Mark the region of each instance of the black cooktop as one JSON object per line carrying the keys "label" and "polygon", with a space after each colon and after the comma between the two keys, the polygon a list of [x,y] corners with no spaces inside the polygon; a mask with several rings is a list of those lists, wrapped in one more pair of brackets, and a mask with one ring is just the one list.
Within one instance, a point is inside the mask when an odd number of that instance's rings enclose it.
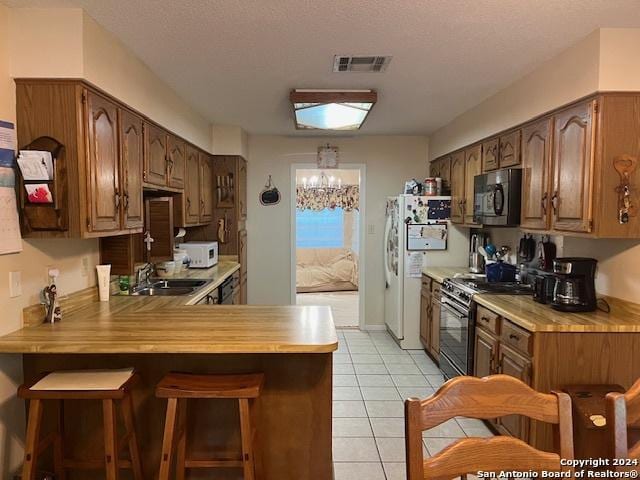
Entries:
{"label": "black cooktop", "polygon": [[531,295],[533,292],[532,287],[529,285],[517,282],[489,282],[483,279],[466,278],[454,278],[450,280],[476,293],[508,294],[513,295]]}

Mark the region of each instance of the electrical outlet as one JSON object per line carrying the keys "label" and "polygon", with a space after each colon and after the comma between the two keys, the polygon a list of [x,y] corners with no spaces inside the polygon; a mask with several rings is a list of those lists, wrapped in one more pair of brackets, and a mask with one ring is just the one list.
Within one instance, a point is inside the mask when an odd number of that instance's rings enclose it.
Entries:
{"label": "electrical outlet", "polygon": [[21,272],[19,271],[14,271],[9,273],[9,292],[11,298],[18,297],[22,295],[22,291]]}
{"label": "electrical outlet", "polygon": [[81,272],[83,277],[89,277],[90,265],[89,257],[86,256],[82,258],[82,268]]}
{"label": "electrical outlet", "polygon": [[368,224],[367,227],[367,232],[370,236],[371,235],[375,234],[376,230],[375,228],[375,224]]}

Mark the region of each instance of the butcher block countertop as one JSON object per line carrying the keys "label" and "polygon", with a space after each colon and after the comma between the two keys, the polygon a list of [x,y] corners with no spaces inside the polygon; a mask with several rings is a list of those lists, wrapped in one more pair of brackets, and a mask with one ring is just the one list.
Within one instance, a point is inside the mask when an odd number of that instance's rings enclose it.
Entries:
{"label": "butcher block countertop", "polygon": [[55,324],[38,323],[0,337],[0,353],[241,353],[328,353],[337,349],[338,341],[330,307],[298,306],[196,305],[192,305],[239,268],[237,261],[221,261],[216,268],[180,272],[180,278],[194,278],[213,279],[214,283],[195,296],[111,296],[109,302],[100,302],[94,297],[81,296],[75,300],[70,297],[67,305],[62,303],[63,319]]}
{"label": "butcher block countertop", "polygon": [[[640,305],[609,297],[605,298],[611,307],[611,313],[606,313],[599,310],[594,312],[578,313],[559,312],[546,305],[535,302],[530,295],[479,294],[474,296],[474,301],[509,320],[519,326],[531,332],[607,332],[611,333],[622,332],[640,332]],[[452,277],[457,274],[468,273],[468,267],[426,267],[422,273],[441,283],[447,278]]]}

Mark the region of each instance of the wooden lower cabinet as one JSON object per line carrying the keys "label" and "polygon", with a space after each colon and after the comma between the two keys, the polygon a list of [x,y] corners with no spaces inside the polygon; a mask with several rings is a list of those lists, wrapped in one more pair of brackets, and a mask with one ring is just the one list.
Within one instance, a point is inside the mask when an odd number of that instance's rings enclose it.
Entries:
{"label": "wooden lower cabinet", "polygon": [[441,284],[432,280],[424,275],[423,280],[421,294],[420,319],[420,339],[426,352],[437,362],[439,357],[440,335],[440,294]]}
{"label": "wooden lower cabinet", "polygon": [[[516,377],[531,386],[531,377],[532,359],[523,352],[518,351],[505,343],[505,335],[509,335],[513,328],[511,322],[496,315],[492,312],[482,307],[478,307],[478,313],[492,320],[496,318],[497,325],[487,322],[483,324],[477,324],[475,335],[474,362],[474,376],[483,377],[499,373]],[[516,415],[512,415],[490,420],[489,423],[499,432],[504,435],[509,435],[522,440],[528,443],[530,436],[530,422],[528,418]],[[501,337],[497,335],[498,330],[503,332]],[[493,331],[486,327],[496,327]]]}
{"label": "wooden lower cabinet", "polygon": [[498,339],[493,335],[480,328],[477,328],[475,337],[474,358],[474,374],[478,377],[483,377],[497,373],[495,369],[495,360],[497,355],[498,345]]}
{"label": "wooden lower cabinet", "polygon": [[[498,363],[499,367],[498,372],[503,374],[512,376],[521,380],[527,384],[531,384],[531,369],[532,363],[531,359],[521,354],[502,343],[498,345]],[[498,429],[501,433],[513,436],[527,442],[529,441],[529,418],[516,415],[508,415],[497,420]]]}

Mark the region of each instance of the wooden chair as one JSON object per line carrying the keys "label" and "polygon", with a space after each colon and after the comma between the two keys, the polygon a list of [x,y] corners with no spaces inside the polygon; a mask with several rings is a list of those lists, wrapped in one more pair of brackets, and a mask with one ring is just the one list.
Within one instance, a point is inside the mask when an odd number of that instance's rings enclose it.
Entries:
{"label": "wooden chair", "polygon": [[629,459],[640,460],[640,440],[633,445],[629,446],[629,440],[628,427],[633,426],[637,427],[640,423],[640,379],[625,393],[613,392],[606,394],[607,419],[612,437],[612,444],[613,448],[612,457],[618,459]]}
{"label": "wooden chair", "polygon": [[[186,469],[217,468],[243,468],[244,480],[256,480],[256,432],[252,422],[252,408],[261,391],[264,380],[264,374],[214,375],[201,375],[177,373],[170,373],[161,380],[156,389],[156,397],[168,399],[160,468],[159,480],[169,480],[172,466],[172,457],[176,452],[176,480],[185,480]],[[186,450],[187,438],[187,403],[188,399],[238,399],[240,420],[241,452],[234,458],[225,458],[195,459],[189,457]]]}
{"label": "wooden chair", "polygon": [[[56,480],[65,480],[67,469],[106,469],[106,480],[118,480],[120,468],[131,468],[134,480],[144,480],[135,428],[134,411],[129,389],[138,381],[138,374],[133,374],[120,388],[112,390],[32,390],[34,384],[19,386],[18,396],[29,401],[29,406],[22,480],[36,480],[38,457],[47,448],[52,445],[54,471]],[[82,460],[65,458],[64,437],[64,400],[98,400],[102,402],[104,433],[104,460]],[[56,430],[40,441],[40,432],[43,414],[43,405],[44,401],[56,401],[58,417]],[[123,438],[118,439],[116,411],[116,402],[120,403],[126,432]],[[122,445],[128,445],[130,460],[118,459]]]}
{"label": "wooden chair", "polygon": [[[407,464],[407,480],[449,479],[480,471],[495,472],[506,470],[528,470],[573,471],[567,467],[561,466],[560,459],[574,459],[571,404],[570,397],[563,393],[543,394],[535,391],[516,378],[506,375],[494,375],[482,378],[472,377],[458,377],[447,382],[432,396],[424,400],[412,398],[405,401],[406,464]],[[489,438],[465,438],[456,441],[431,458],[423,460],[422,432],[458,416],[480,419],[489,419],[512,414],[524,415],[533,419],[559,425],[560,454],[544,452],[536,449],[516,438],[501,436]]]}

